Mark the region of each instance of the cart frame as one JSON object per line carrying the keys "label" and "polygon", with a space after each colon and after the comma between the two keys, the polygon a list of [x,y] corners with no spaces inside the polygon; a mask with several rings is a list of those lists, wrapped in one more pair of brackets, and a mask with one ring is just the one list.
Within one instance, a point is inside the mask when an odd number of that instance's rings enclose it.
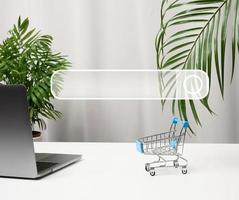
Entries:
{"label": "cart frame", "polygon": [[[174,117],[171,124],[170,129],[168,132],[161,133],[148,136],[140,138],[136,141],[136,146],[138,151],[146,155],[154,155],[159,158],[155,161],[145,164],[145,170],[150,173],[151,177],[155,175],[155,169],[159,168],[168,167],[172,167],[176,168],[180,167],[183,174],[187,174],[187,170],[188,160],[182,157],[187,129],[189,125],[188,121],[181,121],[177,119],[179,118]],[[180,121],[182,123],[182,127],[179,133],[177,133],[177,125]]]}

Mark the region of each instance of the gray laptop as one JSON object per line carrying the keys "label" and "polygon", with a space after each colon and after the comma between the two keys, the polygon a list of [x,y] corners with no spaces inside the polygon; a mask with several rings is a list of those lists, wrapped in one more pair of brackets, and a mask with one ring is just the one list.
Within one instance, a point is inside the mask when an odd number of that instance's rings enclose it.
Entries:
{"label": "gray laptop", "polygon": [[24,86],[18,85],[0,85],[0,176],[7,177],[27,178],[34,179],[45,176],[64,167],[80,160],[82,155],[58,154],[38,153],[34,154],[34,148],[32,136],[32,132],[29,119],[27,99],[26,96],[26,90]]}

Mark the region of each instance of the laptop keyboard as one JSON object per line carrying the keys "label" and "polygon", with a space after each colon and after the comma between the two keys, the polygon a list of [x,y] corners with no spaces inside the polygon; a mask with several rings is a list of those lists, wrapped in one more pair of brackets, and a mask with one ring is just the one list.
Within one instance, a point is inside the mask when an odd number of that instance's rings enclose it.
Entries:
{"label": "laptop keyboard", "polygon": [[41,171],[48,169],[57,164],[59,163],[47,162],[36,162],[37,170],[38,172]]}

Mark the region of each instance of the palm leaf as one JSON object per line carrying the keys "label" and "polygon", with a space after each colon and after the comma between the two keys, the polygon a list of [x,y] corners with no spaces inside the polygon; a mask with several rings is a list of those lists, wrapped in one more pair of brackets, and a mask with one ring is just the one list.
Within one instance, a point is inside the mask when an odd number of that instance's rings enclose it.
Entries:
{"label": "palm leaf", "polygon": [[[163,1],[162,3],[161,10],[160,29],[155,41],[157,56],[157,69],[199,69],[204,71],[208,74],[209,80],[209,95],[197,103],[192,100],[176,100],[172,101],[172,112],[175,113],[177,111],[181,118],[186,120],[188,117],[188,112],[190,109],[196,124],[201,125],[200,117],[199,117],[196,105],[200,104],[208,110],[212,114],[214,113],[209,104],[209,99],[211,88],[212,71],[215,71],[222,97],[224,96],[225,76],[225,56],[227,44],[232,43],[231,52],[232,54],[231,81],[234,75],[236,58],[238,57],[239,47],[239,0],[189,0],[186,2],[182,0],[168,0],[167,2]],[[233,24],[230,24],[229,20],[229,16],[234,16]],[[229,29],[233,30],[233,37],[231,37]],[[175,29],[177,32],[172,34]],[[165,100],[163,100],[163,105],[165,104]],[[227,40],[233,40],[230,42]]]}

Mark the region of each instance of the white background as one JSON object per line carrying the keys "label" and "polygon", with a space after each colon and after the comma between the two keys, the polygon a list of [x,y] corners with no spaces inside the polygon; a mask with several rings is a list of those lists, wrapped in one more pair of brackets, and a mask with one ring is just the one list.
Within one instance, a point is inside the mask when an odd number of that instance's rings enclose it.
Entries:
{"label": "white background", "polygon": [[[17,20],[18,16],[29,17],[32,27],[42,30],[42,33],[51,34],[54,38],[54,49],[68,55],[71,62],[74,68],[85,69],[155,69],[156,65],[156,59],[154,45],[154,40],[160,25],[159,22],[160,0],[20,0],[0,0],[0,40],[4,39],[7,35],[7,32]],[[171,116],[171,109],[168,105],[162,113],[160,101],[55,101],[56,108],[63,112],[64,117],[60,120],[48,122],[48,128],[45,134],[46,140],[53,141],[111,141],[115,142],[134,141],[137,137],[165,130],[168,128]],[[217,115],[212,117],[203,107],[199,109],[203,127],[195,127],[196,137],[189,138],[188,141],[193,142],[239,142],[237,119],[238,117],[239,99],[237,86],[238,84],[238,75],[236,75],[233,84],[229,87],[228,79],[224,102],[220,96],[216,80],[213,80],[213,87],[210,102]],[[231,63],[227,63],[228,69]]]}

